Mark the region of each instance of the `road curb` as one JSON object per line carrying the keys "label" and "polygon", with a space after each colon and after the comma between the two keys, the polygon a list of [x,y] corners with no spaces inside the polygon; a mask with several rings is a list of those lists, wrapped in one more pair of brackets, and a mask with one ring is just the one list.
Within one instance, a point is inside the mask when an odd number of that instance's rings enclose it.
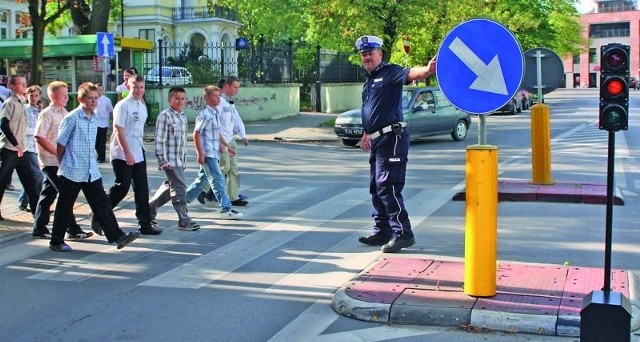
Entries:
{"label": "road curb", "polygon": [[390,304],[370,303],[357,300],[351,297],[346,294],[346,285],[340,288],[333,296],[331,304],[332,309],[337,313],[344,316],[364,321],[383,323],[388,324],[392,305]]}
{"label": "road curb", "polygon": [[471,312],[471,318],[470,323],[472,326],[486,328],[511,333],[523,333],[540,335],[557,336],[556,325],[558,319],[558,315],[544,315],[522,314],[511,312],[489,311],[474,308]]}
{"label": "road curb", "polygon": [[629,297],[630,302],[632,307],[631,328],[632,332],[640,329],[640,273],[631,271],[628,271]]}

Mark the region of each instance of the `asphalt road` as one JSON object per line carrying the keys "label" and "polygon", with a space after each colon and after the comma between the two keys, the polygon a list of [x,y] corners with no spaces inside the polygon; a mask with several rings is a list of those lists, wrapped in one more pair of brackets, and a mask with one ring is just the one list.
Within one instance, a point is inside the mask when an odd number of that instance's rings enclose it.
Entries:
{"label": "asphalt road", "polygon": [[[328,306],[334,291],[381,256],[380,250],[359,245],[356,238],[371,228],[367,155],[356,148],[346,148],[335,141],[315,143],[255,143],[240,149],[242,192],[250,197],[251,205],[238,209],[246,215],[244,221],[224,221],[217,219],[217,208],[192,205],[189,211],[204,228],[195,232],[176,231],[176,214],[168,204],[159,212],[159,223],[166,230],[161,236],[143,237],[119,252],[100,237],[81,243],[72,243],[73,253],[57,253],[47,250],[47,241],[32,240],[27,236],[0,243],[0,301],[4,318],[0,321],[0,341],[68,340],[203,341],[371,341],[392,340],[415,341],[503,341],[572,340],[450,328],[388,326],[351,320],[335,314]],[[462,260],[464,253],[464,202],[451,202],[452,195],[464,186],[466,146],[477,143],[477,119],[465,142],[455,142],[448,136],[430,138],[412,144],[405,196],[418,244],[399,255],[409,257],[433,255],[441,259]],[[498,260],[503,260],[602,267],[604,260],[604,206],[560,203],[503,203],[499,204]],[[546,97],[552,109],[552,168],[554,179],[606,182],[607,133],[597,130],[597,90],[566,90]],[[640,249],[638,198],[640,175],[634,152],[640,145],[640,121],[632,116],[630,131],[617,133],[616,181],[625,194],[626,205],[614,208],[613,267],[637,271]],[[503,115],[487,117],[487,142],[499,147],[500,177],[530,179],[530,111],[513,116]],[[125,230],[135,228],[132,208],[126,206],[117,215]],[[152,192],[161,182],[163,177],[150,162],[149,170]],[[112,179],[108,165],[102,165],[106,186]],[[640,108],[640,96],[634,92],[631,107]],[[189,178],[195,175],[195,168],[189,169]]]}

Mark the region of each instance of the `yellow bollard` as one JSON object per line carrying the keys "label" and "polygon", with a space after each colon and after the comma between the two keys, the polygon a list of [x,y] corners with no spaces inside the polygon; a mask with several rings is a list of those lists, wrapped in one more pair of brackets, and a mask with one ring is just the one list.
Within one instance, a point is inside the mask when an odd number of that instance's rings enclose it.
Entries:
{"label": "yellow bollard", "polygon": [[497,238],[498,168],[498,147],[489,145],[472,145],[467,147],[466,162],[466,212],[465,235],[465,264],[464,291],[466,295],[484,297],[496,295],[496,287],[497,269],[496,265],[497,251]]}
{"label": "yellow bollard", "polygon": [[551,173],[551,158],[550,135],[550,115],[549,106],[544,104],[537,104],[531,107],[531,135],[532,157],[532,179],[531,183],[541,185],[549,185],[554,183]]}

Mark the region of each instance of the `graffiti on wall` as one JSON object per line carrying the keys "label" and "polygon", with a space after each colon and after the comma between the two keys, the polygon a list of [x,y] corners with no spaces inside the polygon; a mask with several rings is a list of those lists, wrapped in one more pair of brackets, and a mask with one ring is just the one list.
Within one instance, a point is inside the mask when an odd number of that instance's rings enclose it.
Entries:
{"label": "graffiti on wall", "polygon": [[264,105],[268,103],[270,101],[276,101],[276,94],[272,93],[270,97],[260,97],[254,96],[246,98],[242,97],[240,97],[236,100],[236,104],[239,106],[251,106],[256,105],[261,112],[264,108]]}
{"label": "graffiti on wall", "polygon": [[[238,106],[257,106],[259,111],[264,110],[265,105],[270,101],[276,102],[277,98],[275,92],[268,97],[267,96],[259,97],[261,96],[243,97],[237,97],[234,103]],[[206,107],[206,103],[203,96],[199,96],[187,97],[186,102],[185,108],[194,110],[199,111]]]}

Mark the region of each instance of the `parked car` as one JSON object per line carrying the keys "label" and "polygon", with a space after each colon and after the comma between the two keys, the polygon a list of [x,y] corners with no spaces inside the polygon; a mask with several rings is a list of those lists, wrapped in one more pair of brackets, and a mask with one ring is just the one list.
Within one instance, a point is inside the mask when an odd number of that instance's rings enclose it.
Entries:
{"label": "parked car", "polygon": [[629,89],[633,89],[635,90],[639,89],[640,85],[638,83],[638,79],[632,76],[628,78],[628,85]]}
{"label": "parked car", "polygon": [[[460,141],[465,139],[471,123],[471,118],[469,114],[457,109],[445,98],[440,89],[431,87],[404,87],[402,97],[402,107],[404,119],[410,130],[412,140],[428,136],[450,134],[454,140]],[[361,139],[363,132],[361,114],[361,107],[341,113],[335,120],[334,130],[345,146],[355,146]]]}
{"label": "parked car", "polygon": [[159,83],[160,76],[160,69],[162,72],[162,85],[185,85],[192,84],[192,76],[188,70],[184,67],[166,66],[162,66],[162,70],[161,68],[157,66],[149,70],[147,74],[146,79],[147,83],[151,84],[155,84]]}
{"label": "parked car", "polygon": [[514,115],[518,113],[522,112],[523,107],[520,93],[516,93],[516,95],[507,103],[497,110],[496,109],[495,113],[508,113]]}

